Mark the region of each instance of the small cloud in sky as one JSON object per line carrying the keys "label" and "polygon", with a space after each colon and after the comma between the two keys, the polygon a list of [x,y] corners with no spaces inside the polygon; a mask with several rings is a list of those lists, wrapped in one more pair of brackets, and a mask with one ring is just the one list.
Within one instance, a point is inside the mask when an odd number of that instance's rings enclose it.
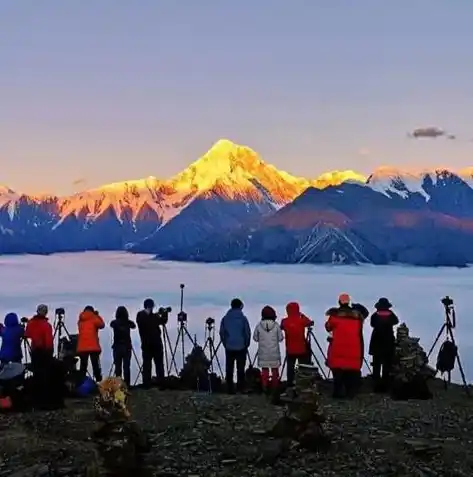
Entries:
{"label": "small cloud in sky", "polygon": [[439,137],[445,137],[448,139],[452,140],[456,139],[456,136],[448,132],[441,128],[433,126],[429,126],[427,127],[423,127],[417,128],[412,131],[408,134],[409,137],[415,139],[420,139],[424,138],[431,139],[435,139]]}
{"label": "small cloud in sky", "polygon": [[366,157],[370,155],[371,153],[370,149],[366,147],[363,147],[358,150],[358,155],[364,157]]}
{"label": "small cloud in sky", "polygon": [[79,178],[75,180],[72,183],[73,186],[81,186],[86,184],[87,183],[87,179],[85,178]]}

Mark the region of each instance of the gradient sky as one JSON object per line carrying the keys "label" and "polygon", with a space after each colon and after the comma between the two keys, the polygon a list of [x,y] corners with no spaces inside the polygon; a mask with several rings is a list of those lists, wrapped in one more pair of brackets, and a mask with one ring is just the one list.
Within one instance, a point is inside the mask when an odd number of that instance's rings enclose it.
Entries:
{"label": "gradient sky", "polygon": [[[286,1],[222,0],[107,0],[93,1],[0,1],[0,182],[20,191],[67,193],[105,183],[148,176],[168,177],[199,157],[220,137],[254,147],[267,161],[298,175],[313,176],[326,170],[350,168],[367,173],[379,164],[464,167],[473,164],[473,1],[424,0],[388,2],[377,0]],[[433,125],[444,128],[459,136],[456,140],[409,140],[405,134],[414,128]]]}

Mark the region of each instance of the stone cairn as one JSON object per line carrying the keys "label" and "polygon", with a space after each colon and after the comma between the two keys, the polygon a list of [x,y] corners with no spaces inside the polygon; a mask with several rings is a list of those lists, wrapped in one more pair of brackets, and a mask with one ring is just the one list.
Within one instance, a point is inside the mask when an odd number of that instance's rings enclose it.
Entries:
{"label": "stone cairn", "polygon": [[326,418],[321,407],[320,398],[317,387],[317,383],[321,381],[321,376],[317,367],[308,365],[298,365],[295,375],[295,386],[289,389],[280,398],[286,407],[285,415],[277,422],[271,433],[274,437],[283,438],[288,438],[298,442],[301,447],[311,450],[319,450],[327,446],[330,442],[324,429],[324,425]]}
{"label": "stone cairn", "polygon": [[406,324],[402,323],[397,329],[395,348],[393,372],[393,379],[406,383],[421,376],[426,378],[435,376],[436,372],[428,364],[428,358],[426,353],[419,342],[421,338],[409,336],[409,330]]}
{"label": "stone cairn", "polygon": [[183,388],[192,390],[209,391],[209,383],[211,362],[207,357],[202,347],[198,345],[195,345],[192,350],[187,356],[182,370],[180,374],[181,382]]}
{"label": "stone cairn", "polygon": [[[142,454],[149,450],[148,440],[136,422],[132,421],[128,405],[129,393],[125,384],[120,378],[108,377],[98,384],[99,395],[94,400],[94,408],[99,427],[93,434],[92,439],[97,444],[97,451],[103,466],[110,475],[116,476],[147,475],[142,467]],[[93,472],[89,470],[87,476],[93,476]]]}

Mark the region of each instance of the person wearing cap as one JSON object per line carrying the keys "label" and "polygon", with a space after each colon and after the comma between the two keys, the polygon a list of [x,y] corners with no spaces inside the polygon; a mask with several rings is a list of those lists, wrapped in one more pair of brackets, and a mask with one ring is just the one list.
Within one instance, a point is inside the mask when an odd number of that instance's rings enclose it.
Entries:
{"label": "person wearing cap", "polygon": [[161,326],[167,325],[167,318],[159,314],[154,312],[155,304],[151,298],[144,300],[144,308],[136,314],[136,322],[141,340],[142,356],[142,367],[143,387],[150,388],[152,381],[152,363],[154,362],[158,382],[162,382],[165,378],[164,361],[164,348],[162,340]]}
{"label": "person wearing cap", "polygon": [[279,368],[281,364],[280,342],[284,339],[283,334],[279,325],[276,321],[276,312],[271,306],[266,306],[262,309],[261,316],[261,320],[255,328],[253,335],[253,340],[258,343],[258,365],[261,369],[261,381],[262,387],[265,392],[269,389],[269,385],[274,388],[277,388],[279,384]]}
{"label": "person wearing cap", "polygon": [[53,356],[54,348],[54,333],[53,328],[48,319],[48,308],[44,303],[37,306],[36,314],[27,323],[24,336],[30,340],[30,352],[33,380],[32,392],[34,396],[34,400],[39,403],[46,403],[50,397],[52,377],[51,370],[54,360]]}
{"label": "person wearing cap", "polygon": [[231,301],[230,308],[221,320],[220,324],[219,335],[223,346],[225,350],[226,370],[226,384],[228,393],[234,394],[234,375],[235,363],[237,370],[237,392],[244,392],[245,386],[245,368],[248,351],[251,341],[251,329],[247,318],[243,312],[243,303],[239,298],[235,298]]}
{"label": "person wearing cap", "polygon": [[300,311],[300,305],[296,302],[289,302],[286,307],[287,316],[281,322],[281,328],[284,332],[286,352],[287,376],[287,386],[294,386],[295,370],[296,363],[303,364],[308,364],[310,361],[310,351],[306,336],[306,329],[314,325],[313,321]]}
{"label": "person wearing cap", "polygon": [[399,323],[399,319],[391,309],[392,305],[386,297],[381,297],[374,306],[376,310],[371,316],[370,323],[373,330],[371,336],[369,347],[369,353],[373,359],[372,363],[373,367],[373,384],[375,392],[384,392],[388,390],[390,381],[390,375],[395,348],[395,344],[394,327]]}
{"label": "person wearing cap", "polygon": [[364,348],[363,339],[363,324],[366,313],[357,305],[351,306],[351,300],[349,294],[343,293],[339,295],[338,302],[339,306],[331,308],[326,312],[327,320],[325,326],[327,332],[331,333],[327,356],[327,365],[332,371],[334,384],[333,393],[333,397],[337,398],[346,397],[350,398],[354,396],[359,382],[359,377],[363,361]]}
{"label": "person wearing cap", "polygon": [[54,347],[53,340],[53,328],[49,321],[47,316],[48,312],[48,308],[47,305],[41,304],[38,305],[36,313],[27,323],[25,331],[25,337],[29,339],[32,353],[32,361],[34,360],[34,356],[43,355],[47,355],[52,356]]}

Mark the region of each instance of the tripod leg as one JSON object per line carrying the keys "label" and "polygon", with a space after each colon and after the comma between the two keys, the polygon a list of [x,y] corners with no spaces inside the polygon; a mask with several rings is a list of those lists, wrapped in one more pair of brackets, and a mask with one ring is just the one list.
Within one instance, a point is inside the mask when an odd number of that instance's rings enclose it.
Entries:
{"label": "tripod leg", "polygon": [[[324,351],[319,342],[313,333],[314,332],[310,332],[311,336],[324,360],[324,363],[328,362],[327,361],[327,357]],[[319,363],[313,351],[311,351],[314,358],[317,362],[322,373],[325,379],[328,379],[331,371],[329,369],[328,373],[325,372]]]}
{"label": "tripod leg", "polygon": [[[467,383],[466,378],[463,367],[461,361],[459,352],[457,347],[457,352],[456,357],[460,372],[465,391],[468,397],[470,397],[470,391]],[[453,333],[453,330],[449,327],[447,327],[447,332],[450,336],[452,343],[456,346],[457,346],[455,340]]]}
{"label": "tripod leg", "polygon": [[256,361],[258,356],[258,352],[257,351],[252,361],[250,359],[250,363],[251,367],[255,367]]}
{"label": "tripod leg", "polygon": [[[427,355],[427,358],[431,358],[430,357],[434,349],[441,337],[444,331],[447,326],[445,322],[440,329]],[[448,333],[448,330],[447,331]]]}
{"label": "tripod leg", "polygon": [[[167,344],[166,346],[170,353],[171,351],[172,353],[172,345],[170,337],[166,327],[166,331],[164,335],[165,339],[165,341]],[[172,360],[170,363],[168,358],[167,351],[165,356],[166,362],[166,369],[168,376],[170,375],[172,368]]]}
{"label": "tripod leg", "polygon": [[172,369],[173,364],[177,375],[179,374],[177,366],[175,356],[176,358],[177,351],[179,344],[180,339],[182,332],[182,327],[181,327],[178,332],[175,343],[174,348],[171,348],[171,361],[170,368],[168,374],[170,374],[172,370]]}
{"label": "tripod leg", "polygon": [[165,325],[163,325],[163,346],[164,356],[165,372],[168,372],[169,363],[168,362],[167,338],[167,329]]}
{"label": "tripod leg", "polygon": [[223,380],[224,375],[220,362],[218,356],[216,352],[216,349],[213,343],[211,343],[211,351],[213,347],[213,358],[216,360],[218,369]]}
{"label": "tripod leg", "polygon": [[317,365],[319,369],[319,370],[324,378],[324,379],[328,379],[327,376],[327,375],[321,364],[319,360],[313,351],[311,351],[312,358],[313,358]]}
{"label": "tripod leg", "polygon": [[285,356],[281,369],[280,376],[280,380],[282,380],[283,373],[284,373],[287,362],[287,356]]}
{"label": "tripod leg", "polygon": [[364,357],[363,356],[363,361],[365,365],[366,366],[369,373],[372,374],[372,370],[366,358]]}

